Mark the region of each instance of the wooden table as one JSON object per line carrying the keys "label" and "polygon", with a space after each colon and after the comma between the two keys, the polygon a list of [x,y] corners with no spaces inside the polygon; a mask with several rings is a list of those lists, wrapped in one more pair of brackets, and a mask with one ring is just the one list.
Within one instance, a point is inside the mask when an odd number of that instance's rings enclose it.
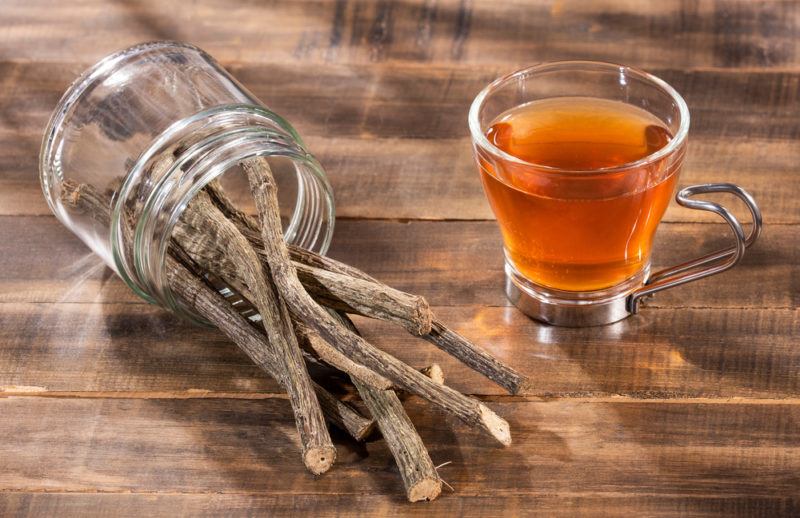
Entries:
{"label": "wooden table", "polygon": [[[330,514],[554,515],[729,514],[778,515],[800,512],[800,3],[735,1],[643,2],[621,0],[530,2],[457,1],[228,3],[211,0],[176,6],[154,0],[45,2],[4,0],[0,5],[0,516]],[[332,472],[315,480],[301,466],[290,409],[279,388],[218,333],[190,326],[141,301],[51,215],[38,188],[37,157],[44,124],[62,92],[78,73],[104,55],[129,44],[151,39],[184,39],[205,48],[268,105],[291,120],[329,172],[337,196],[339,220],[331,253],[402,289],[422,294],[454,327],[534,378],[534,390],[514,398],[432,347],[386,325],[367,325],[366,335],[416,367],[438,361],[453,387],[484,399],[513,425],[514,444],[505,450],[413,397],[406,405],[437,465],[455,491],[430,504],[407,504],[391,456],[381,441],[358,445],[338,436],[339,460]],[[606,59],[642,67],[669,81],[685,96],[693,114],[691,145],[681,184],[732,180],[752,191],[764,209],[764,236],[735,271],[659,295],[639,316],[605,328],[567,329],[542,326],[520,315],[505,299],[499,236],[472,164],[465,114],[473,97],[489,80],[527,64],[554,59]],[[728,242],[724,226],[709,216],[672,207],[659,231],[656,262],[663,266]]]}

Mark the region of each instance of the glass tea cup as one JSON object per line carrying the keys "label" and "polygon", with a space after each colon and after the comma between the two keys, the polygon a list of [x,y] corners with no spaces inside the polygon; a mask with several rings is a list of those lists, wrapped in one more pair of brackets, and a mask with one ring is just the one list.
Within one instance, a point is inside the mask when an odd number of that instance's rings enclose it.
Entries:
{"label": "glass tea cup", "polygon": [[[663,80],[639,70],[610,63],[573,61],[540,64],[495,80],[477,95],[470,109],[469,123],[474,153],[485,192],[500,227],[504,243],[507,296],[525,314],[553,325],[584,326],[607,324],[637,313],[640,301],[656,292],[724,271],[736,265],[761,231],[761,213],[752,196],[740,187],[728,183],[696,185],[680,190],[675,198],[681,206],[716,213],[728,222],[736,240],[736,245],[651,274],[650,258],[654,235],[676,187],[686,150],[690,118],[687,104],[675,90]],[[747,205],[754,223],[748,236],[731,211],[714,202],[692,199],[695,195],[724,192],[734,194]],[[612,162],[592,146],[608,141],[611,134],[627,145],[615,147]],[[575,135],[556,134],[560,118],[569,116],[581,121]],[[633,149],[636,142],[640,154],[626,160],[624,151]],[[523,140],[519,135],[536,137],[535,146]]]}

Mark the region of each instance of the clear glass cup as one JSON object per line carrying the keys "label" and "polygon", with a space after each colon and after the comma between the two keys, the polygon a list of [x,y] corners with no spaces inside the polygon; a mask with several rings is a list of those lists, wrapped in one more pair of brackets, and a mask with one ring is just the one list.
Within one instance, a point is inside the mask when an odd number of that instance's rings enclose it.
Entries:
{"label": "clear glass cup", "polygon": [[[510,74],[493,82],[477,95],[470,109],[469,123],[474,153],[485,192],[503,234],[508,297],[527,314],[546,322],[562,325],[592,325],[613,322],[635,312],[640,290],[662,274],[650,275],[650,258],[655,232],[674,193],[686,150],[690,117],[686,103],[674,89],[659,78],[633,68],[608,63],[573,61],[541,64]],[[519,107],[553,99],[571,102],[623,103],[648,112],[659,124],[651,127],[667,129],[669,137],[664,145],[643,158],[619,165],[586,169],[566,169],[519,159],[493,144],[486,134],[498,118]],[[733,192],[746,201],[757,224],[746,245],[752,244],[760,227],[760,214],[751,196],[734,185],[683,192],[688,207],[694,202],[687,197],[707,192]],[[669,276],[661,281],[679,281],[686,281]],[[693,207],[720,213],[716,208]],[[604,132],[601,122],[593,131]],[[694,266],[702,269],[708,262]]]}
{"label": "clear glass cup", "polygon": [[[211,56],[191,45],[174,42],[154,42],[135,46],[108,56],[86,71],[71,85],[54,110],[45,133],[40,154],[40,179],[47,202],[57,218],[106,262],[139,295],[183,315],[193,317],[168,288],[163,264],[173,227],[191,198],[209,182],[219,177],[234,200],[252,203],[247,185],[238,167],[240,161],[257,156],[267,157],[277,181],[286,241],[323,254],[327,251],[333,232],[335,207],[331,187],[319,162],[306,150],[301,138],[288,122],[270,110],[223,69]],[[67,181],[88,185],[110,197],[112,219],[108,225],[63,203],[62,188]],[[135,204],[142,207],[134,238],[127,240],[121,226],[123,207]]]}

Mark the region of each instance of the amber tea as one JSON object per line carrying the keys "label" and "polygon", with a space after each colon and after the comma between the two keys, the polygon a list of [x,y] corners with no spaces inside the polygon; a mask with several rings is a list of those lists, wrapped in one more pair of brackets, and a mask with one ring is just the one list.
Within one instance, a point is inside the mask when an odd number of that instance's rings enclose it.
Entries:
{"label": "amber tea", "polygon": [[666,146],[673,137],[664,123],[644,109],[618,101],[586,97],[562,97],[534,101],[501,113],[486,130],[486,136],[492,144],[511,156],[504,160],[480,160],[482,182],[503,234],[508,258],[514,267],[529,280],[546,287],[570,291],[591,291],[615,286],[640,273],[648,263],[654,232],[673,195],[677,173],[665,170],[668,165],[664,160],[642,160]]}

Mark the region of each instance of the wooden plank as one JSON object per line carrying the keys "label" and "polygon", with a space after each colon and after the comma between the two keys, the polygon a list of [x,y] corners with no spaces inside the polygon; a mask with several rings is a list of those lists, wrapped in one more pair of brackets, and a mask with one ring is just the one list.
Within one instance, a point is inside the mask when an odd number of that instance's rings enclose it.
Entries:
{"label": "wooden plank", "polygon": [[[306,142],[325,166],[333,185],[339,217],[358,218],[443,219],[476,220],[494,218],[483,192],[473,160],[470,138],[436,140],[414,139],[376,139],[309,137]],[[724,138],[700,136],[692,139],[679,183],[683,186],[692,184],[714,182],[732,182],[743,186],[757,198],[768,223],[800,223],[800,178],[796,173],[796,164],[800,163],[800,146],[787,141],[744,137]],[[709,215],[679,208],[674,202],[665,216],[665,222],[710,222]],[[18,213],[39,212],[40,201],[32,201]],[[38,195],[38,185],[31,188]]]}
{"label": "wooden plank", "polygon": [[[307,139],[309,146],[325,166],[333,186],[337,203],[337,215],[341,218],[373,218],[482,220],[494,217],[484,196],[473,161],[468,139],[445,140],[328,138],[312,137]],[[736,182],[753,193],[763,210],[767,224],[800,223],[800,180],[794,168],[800,161],[800,146],[783,142],[758,139],[698,139],[692,141],[680,182],[682,186],[698,183],[717,182]],[[42,195],[37,173],[38,135],[21,138],[14,136],[9,139],[26,142],[21,148],[0,144],[0,154],[6,149],[12,156],[0,157],[0,215],[51,215]],[[673,202],[664,219],[673,222],[714,221],[711,215],[679,208]]]}
{"label": "wooden plank", "polygon": [[[533,394],[599,394],[736,396],[779,396],[797,391],[797,334],[798,280],[791,267],[797,262],[798,227],[773,226],[737,269],[720,276],[662,294],[650,304],[670,311],[646,308],[639,317],[614,326],[579,330],[542,327],[510,308],[502,292],[503,275],[497,232],[493,223],[346,221],[340,223],[333,255],[361,267],[393,285],[428,296],[444,319],[469,337],[537,379]],[[16,243],[15,252],[0,256],[0,297],[4,302],[2,315],[4,372],[0,384],[15,392],[22,390],[168,393],[175,397],[195,397],[207,393],[275,391],[275,386],[216,333],[185,325],[160,310],[144,305],[53,218],[7,218],[0,226],[0,242]],[[397,356],[420,367],[436,361],[442,363],[457,389],[492,395],[500,390],[438,351],[389,326],[370,324],[365,327],[368,336]],[[710,250],[727,242],[719,235],[722,225],[665,225],[656,254],[667,264],[685,259],[684,250]],[[759,308],[786,308],[782,312]]]}
{"label": "wooden plank", "polygon": [[[668,398],[683,397],[797,397],[800,393],[800,351],[797,347],[800,310],[770,310],[648,309],[636,317],[611,326],[575,329],[539,325],[510,307],[434,307],[442,318],[460,332],[533,379],[529,395],[571,397],[619,395]],[[57,396],[82,393],[88,396],[193,398],[226,395],[260,398],[281,390],[217,331],[192,326],[153,306],[121,304],[0,304],[0,393]],[[484,395],[501,395],[503,390],[434,347],[391,325],[360,319],[358,323],[367,340],[417,368],[439,362],[444,371],[447,383],[462,392]]]}
{"label": "wooden plank", "polygon": [[234,392],[256,396],[260,393],[282,393],[280,387],[248,359],[246,355],[217,331],[189,324],[154,306],[137,304],[133,305],[99,304],[0,304],[2,327],[0,333],[0,384],[7,393],[38,393],[58,391],[101,392],[105,391],[140,392],[143,397],[158,396],[160,392],[173,397],[202,397],[209,392]]}
{"label": "wooden plank", "polygon": [[[290,120],[304,136],[379,138],[460,138],[469,136],[466,119],[469,106],[476,94],[489,82],[512,69],[500,66],[428,66],[388,64],[384,65],[321,65],[310,67],[301,63],[253,65],[229,64],[226,68],[270,107]],[[800,137],[800,130],[795,123],[800,110],[798,103],[800,73],[787,71],[755,72],[731,70],[688,70],[668,68],[647,69],[672,84],[686,99],[692,113],[692,135],[723,138],[747,137],[752,138],[793,139]],[[74,64],[0,62],[3,90],[0,116],[4,128],[25,134],[39,133],[60,96],[84,67]]]}
{"label": "wooden plank", "polygon": [[581,516],[628,517],[632,516],[671,517],[678,515],[690,517],[741,516],[788,516],[800,513],[800,503],[797,498],[735,495],[723,497],[687,495],[580,495],[563,493],[556,495],[529,495],[477,496],[447,493],[436,502],[423,504],[407,504],[396,499],[373,495],[319,495],[166,494],[2,492],[0,496],[0,514],[19,517],[56,516],[65,518],[92,515],[138,518],[142,516],[171,518],[177,516],[215,517],[222,515],[232,518],[266,514],[273,516],[326,516],[334,510],[337,517],[358,516],[369,514],[391,517],[417,516],[422,517],[453,516],[494,518],[503,515],[543,514],[549,516]]}
{"label": "wooden plank", "polygon": [[[409,61],[451,63],[507,63],[520,64],[559,59],[611,59],[640,66],[795,67],[798,63],[799,8],[794,2],[751,2],[747,0],[711,0],[689,3],[676,0],[645,4],[622,0],[591,2],[552,0],[503,2],[450,0],[435,2],[415,0],[400,3],[359,1],[339,2],[312,1],[302,2],[285,1],[236,6],[217,0],[205,0],[177,10],[155,0],[124,3],[87,0],[56,5],[46,2],[4,2],[3,13],[5,25],[0,44],[6,59],[67,62],[98,58],[120,47],[156,39],[188,40],[198,44],[222,60],[259,63],[302,60],[309,63],[332,62],[361,63]],[[91,31],[86,31],[86,20],[91,20]]]}
{"label": "wooden plank", "polygon": [[[506,495],[673,495],[796,498],[800,460],[800,431],[795,424],[800,417],[800,404],[795,402],[665,402],[610,401],[492,402],[491,406],[509,420],[515,434],[513,447],[500,448],[425,405],[412,401],[405,404],[435,463],[453,462],[440,470],[442,475],[460,494],[499,497]],[[0,398],[3,419],[0,423],[0,485],[5,491],[219,493],[354,495],[374,495],[387,504],[405,499],[390,454],[380,441],[358,446],[343,438],[337,441],[339,456],[332,474],[313,479],[296,459],[297,440],[288,403],[282,400],[188,400]],[[447,508],[447,495],[430,509]]]}
{"label": "wooden plank", "polygon": [[[499,231],[494,222],[432,222],[340,221],[330,255],[369,272],[396,288],[424,295],[432,303],[438,305],[482,304],[495,306],[507,304],[503,291],[504,274]],[[741,264],[734,269],[721,275],[658,294],[650,303],[662,307],[750,307],[754,308],[797,307],[800,302],[800,284],[792,265],[800,263],[800,251],[794,245],[800,238],[800,227],[783,225],[768,227],[759,241],[747,253]],[[730,246],[728,231],[723,224],[664,224],[658,229],[653,253],[654,271],[664,266],[677,264],[708,251]]]}
{"label": "wooden plank", "polygon": [[[500,73],[500,69],[396,66],[321,66],[310,69],[300,64],[233,67],[233,72],[273,108],[293,121],[329,172],[338,201],[339,216],[349,217],[435,219],[485,219],[493,217],[482,193],[472,159],[465,117],[472,98],[485,83]],[[693,111],[692,137],[682,184],[732,180],[751,190],[763,206],[768,222],[800,223],[800,180],[794,169],[800,158],[800,147],[792,143],[798,136],[800,74],[782,73],[681,72],[664,69],[661,73],[685,93]],[[40,215],[49,213],[38,186],[37,161],[42,129],[62,92],[78,72],[74,65],[0,63],[0,215]],[[673,221],[704,221],[708,216],[684,210],[672,210],[666,217]]]}
{"label": "wooden plank", "polygon": [[[330,255],[364,270],[399,289],[423,295],[433,304],[443,306],[476,305],[502,306],[509,305],[503,293],[504,276],[500,234],[495,222],[384,221],[340,220],[338,224]],[[53,217],[0,217],[0,242],[16,244],[0,257],[0,302],[141,302],[85,246]],[[800,263],[800,250],[794,245],[800,238],[800,227],[787,225],[768,226],[759,242],[748,251],[743,262],[734,269],[721,275],[659,294],[650,304],[661,307],[772,308],[796,308],[800,303],[800,279],[794,274],[792,265]],[[664,224],[658,231],[654,253],[655,268],[678,263],[707,252],[729,245],[731,239],[724,224]]]}

